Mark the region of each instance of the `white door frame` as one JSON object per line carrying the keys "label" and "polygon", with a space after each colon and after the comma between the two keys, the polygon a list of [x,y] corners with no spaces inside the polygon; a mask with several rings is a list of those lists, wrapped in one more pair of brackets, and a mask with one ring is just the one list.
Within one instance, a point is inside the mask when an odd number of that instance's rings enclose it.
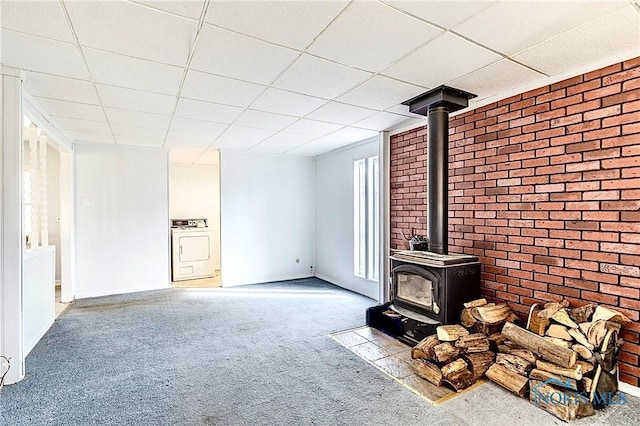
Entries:
{"label": "white door frame", "polygon": [[389,301],[390,284],[389,281],[390,223],[390,136],[388,131],[379,132],[379,163],[380,167],[379,178],[379,231],[379,292],[378,303],[385,303]]}

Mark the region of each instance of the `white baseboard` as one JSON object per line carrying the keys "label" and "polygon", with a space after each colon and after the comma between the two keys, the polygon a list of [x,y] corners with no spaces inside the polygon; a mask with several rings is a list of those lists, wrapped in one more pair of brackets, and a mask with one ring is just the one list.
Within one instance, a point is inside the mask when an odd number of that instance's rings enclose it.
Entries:
{"label": "white baseboard", "polygon": [[79,293],[75,295],[75,299],[81,299],[107,296],[147,291],[166,289],[171,287],[170,283],[167,283],[166,285],[158,287],[140,288],[131,288],[111,289],[107,289],[102,291],[94,292]]}
{"label": "white baseboard", "polygon": [[297,274],[295,275],[291,275],[280,277],[264,277],[255,279],[248,281],[242,281],[228,282],[223,280],[221,283],[221,287],[232,287],[246,285],[265,283],[270,282],[285,281],[299,279],[310,278],[315,275],[309,274]]}
{"label": "white baseboard", "polygon": [[319,273],[315,273],[314,276],[318,278],[340,287],[354,292],[373,299],[377,301],[377,289],[374,290],[375,294],[368,294],[360,289],[343,282],[337,280]]}
{"label": "white baseboard", "polygon": [[625,393],[635,397],[640,398],[640,388],[623,382],[619,382],[619,390]]}

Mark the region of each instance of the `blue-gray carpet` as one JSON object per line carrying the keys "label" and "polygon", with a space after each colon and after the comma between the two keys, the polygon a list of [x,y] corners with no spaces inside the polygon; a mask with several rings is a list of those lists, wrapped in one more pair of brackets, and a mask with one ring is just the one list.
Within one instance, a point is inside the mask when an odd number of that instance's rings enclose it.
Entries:
{"label": "blue-gray carpet", "polygon": [[[363,325],[365,309],[376,302],[316,279],[308,279],[227,289],[174,289],[80,300],[60,318],[27,358],[27,377],[21,383],[5,387],[0,394],[0,425],[386,425],[450,425],[493,424],[503,418],[507,424],[554,424],[555,418],[492,386],[490,392],[474,391],[439,406],[429,404],[328,337],[328,333]],[[615,416],[616,424],[623,424],[624,417]],[[484,416],[474,417],[474,412],[484,412]],[[630,414],[637,412],[637,403]]]}

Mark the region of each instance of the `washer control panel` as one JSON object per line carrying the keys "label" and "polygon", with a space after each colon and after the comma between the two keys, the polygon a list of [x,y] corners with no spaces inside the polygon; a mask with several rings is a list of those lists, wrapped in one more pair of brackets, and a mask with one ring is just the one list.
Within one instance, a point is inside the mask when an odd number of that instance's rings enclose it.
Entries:
{"label": "washer control panel", "polygon": [[171,228],[202,228],[207,227],[207,219],[171,219]]}

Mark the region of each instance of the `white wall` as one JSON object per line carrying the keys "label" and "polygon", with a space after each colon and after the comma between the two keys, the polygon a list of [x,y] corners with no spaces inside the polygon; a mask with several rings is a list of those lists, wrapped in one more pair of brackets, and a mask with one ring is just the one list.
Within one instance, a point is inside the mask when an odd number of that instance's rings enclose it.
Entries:
{"label": "white wall", "polygon": [[314,217],[313,164],[312,159],[273,157],[223,151],[220,158],[221,182],[221,237],[222,241],[221,264],[222,285],[226,286],[306,277],[311,276],[310,267],[314,266]]}
{"label": "white wall", "polygon": [[76,258],[76,297],[80,298],[163,288],[169,287],[169,233],[168,200],[168,154],[166,150],[109,145],[87,145],[74,145],[75,164]]}
{"label": "white wall", "polygon": [[31,351],[55,321],[55,277],[54,273],[55,261],[55,247],[50,245],[45,247],[26,251],[23,258],[23,343],[25,357]]}
{"label": "white wall", "polygon": [[356,144],[351,147],[324,155],[315,159],[315,195],[316,275],[321,278],[333,283],[377,300],[379,295],[379,287],[378,282],[359,278],[354,275],[354,232],[353,165],[354,160],[378,155],[379,147],[378,138],[369,141]]}
{"label": "white wall", "polygon": [[170,218],[175,219],[204,218],[208,219],[208,226],[214,233],[211,250],[213,254],[215,268],[220,270],[220,207],[219,170],[218,165],[191,165],[171,163],[169,173]]}
{"label": "white wall", "polygon": [[55,279],[59,281],[61,278],[61,263],[60,228],[60,224],[57,220],[60,215],[60,156],[58,151],[48,145],[47,148],[47,203],[48,225],[48,236],[49,244],[56,247],[55,251],[56,255],[55,262]]}

